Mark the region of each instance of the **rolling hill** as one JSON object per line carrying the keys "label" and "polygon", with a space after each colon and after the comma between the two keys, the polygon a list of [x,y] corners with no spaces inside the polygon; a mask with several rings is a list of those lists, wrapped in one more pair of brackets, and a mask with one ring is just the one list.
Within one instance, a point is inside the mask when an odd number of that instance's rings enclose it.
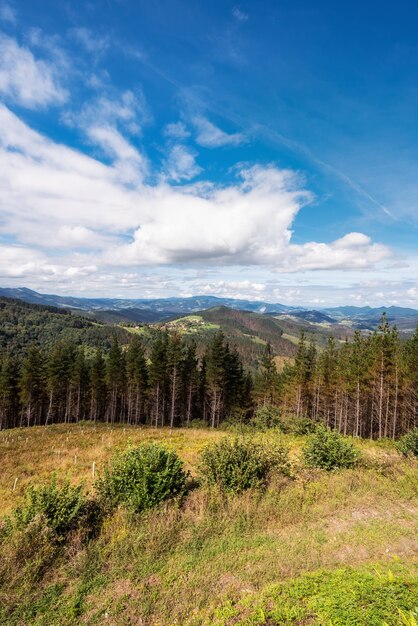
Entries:
{"label": "rolling hill", "polygon": [[118,311],[123,312],[124,317],[133,321],[145,322],[160,321],[183,314],[187,314],[219,306],[224,306],[235,309],[271,314],[297,310],[293,307],[265,302],[227,298],[220,298],[213,296],[173,297],[168,298],[146,299],[96,298],[82,298],[39,293],[26,288],[0,288],[0,296],[22,300],[34,304],[46,305],[92,312],[102,311],[109,316],[111,312]]}
{"label": "rolling hill", "polygon": [[27,303],[17,300],[0,297],[0,347],[10,352],[26,351],[30,344],[34,344],[47,349],[54,344],[57,340],[70,341],[76,344],[105,348],[109,347],[115,333],[123,344],[130,341],[130,335],[128,331],[121,327],[96,322],[80,316],[75,315],[64,309]]}
{"label": "rolling hill", "polygon": [[281,319],[287,328],[291,322],[298,326],[298,333],[302,327],[308,332],[316,332],[323,334],[326,329],[337,337],[350,336],[355,329],[370,331],[376,329],[384,311],[391,323],[395,323],[400,331],[407,334],[413,331],[418,323],[418,310],[398,306],[380,307],[363,307],[347,306],[324,308],[316,310],[288,306],[278,303],[208,296],[178,297],[149,299],[101,298],[83,298],[40,293],[24,288],[0,288],[0,296],[22,300],[29,303],[64,308],[77,314],[82,314],[91,319],[113,324],[134,323],[153,323],[164,322],[219,307],[225,307],[231,310],[249,312]]}

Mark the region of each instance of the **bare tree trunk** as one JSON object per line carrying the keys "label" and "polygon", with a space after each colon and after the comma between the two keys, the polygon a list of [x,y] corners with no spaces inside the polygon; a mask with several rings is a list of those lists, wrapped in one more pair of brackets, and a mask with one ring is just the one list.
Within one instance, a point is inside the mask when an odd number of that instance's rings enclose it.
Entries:
{"label": "bare tree trunk", "polygon": [[384,372],[383,365],[384,367],[383,358],[383,352],[382,355],[381,363],[380,380],[379,399],[378,416],[379,439],[383,438],[382,437],[382,425],[383,405],[383,392],[384,376]]}
{"label": "bare tree trunk", "polygon": [[188,425],[190,423],[191,415],[192,395],[192,384],[191,381],[189,385],[188,394],[187,408],[186,419]]}
{"label": "bare tree trunk", "polygon": [[217,401],[217,392],[215,389],[214,394],[212,399],[211,414],[211,424],[212,428],[215,428],[216,421]]}
{"label": "bare tree trunk", "polygon": [[397,422],[398,402],[398,390],[399,384],[398,365],[396,361],[395,370],[395,387],[394,408],[393,412],[392,435],[392,439],[395,439],[396,435]]}
{"label": "bare tree trunk", "polygon": [[177,391],[177,369],[175,366],[173,369],[172,392],[171,404],[170,419],[170,430],[171,432],[174,426],[175,414],[176,395]]}
{"label": "bare tree trunk", "polygon": [[159,384],[157,384],[156,395],[156,409],[155,424],[155,428],[158,428],[159,414],[160,397],[159,399],[160,392],[159,394],[160,390]]}
{"label": "bare tree trunk", "polygon": [[47,425],[52,414],[53,398],[53,394],[52,389],[50,392],[49,405],[46,418],[45,425]]}

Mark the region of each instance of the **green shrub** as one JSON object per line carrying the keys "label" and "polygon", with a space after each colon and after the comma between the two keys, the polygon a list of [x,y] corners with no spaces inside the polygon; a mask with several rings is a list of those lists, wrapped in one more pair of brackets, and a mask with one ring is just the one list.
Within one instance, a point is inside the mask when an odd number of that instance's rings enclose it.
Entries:
{"label": "green shrub", "polygon": [[282,423],[282,430],[286,433],[297,435],[309,435],[315,432],[318,427],[318,423],[312,419],[305,416],[298,417],[294,414],[283,416]]}
{"label": "green shrub", "polygon": [[277,428],[282,430],[282,425],[280,417],[280,410],[276,407],[272,405],[262,405],[256,409],[254,416],[251,421],[251,425],[258,430],[265,431],[272,428]]}
{"label": "green shrub", "polygon": [[313,420],[307,417],[294,418],[295,419],[290,428],[290,432],[296,435],[308,435],[312,434],[317,430],[318,424]]}
{"label": "green shrub", "polygon": [[418,457],[418,428],[416,428],[402,436],[397,443],[397,448],[400,453],[405,456],[414,456]]}
{"label": "green shrub", "polygon": [[255,488],[265,485],[271,472],[277,470],[288,476],[290,468],[287,449],[282,446],[256,442],[246,438],[233,438],[226,437],[221,440],[206,447],[203,451],[199,468],[199,472],[203,482],[212,485],[216,484],[223,490],[228,492],[237,493],[250,488]]}
{"label": "green shrub", "polygon": [[35,487],[31,486],[27,489],[23,503],[14,510],[10,519],[12,526],[18,529],[26,528],[37,518],[43,519],[46,525],[52,532],[55,538],[59,541],[63,540],[67,535],[77,524],[85,514],[87,503],[83,490],[83,485],[72,486],[68,479],[59,485],[54,474],[49,483]]}
{"label": "green shrub", "polygon": [[327,470],[352,467],[357,461],[359,457],[359,453],[352,443],[334,431],[320,427],[316,431],[308,440],[307,444],[303,451],[304,458],[307,465],[311,467],[316,467]]}
{"label": "green shrub", "polygon": [[113,508],[121,504],[135,513],[150,508],[167,499],[184,494],[187,475],[183,468],[182,462],[175,452],[168,450],[156,443],[144,443],[135,448],[131,448],[122,453],[117,453],[112,460],[104,469],[103,476],[98,479],[96,486],[100,500],[106,508]]}

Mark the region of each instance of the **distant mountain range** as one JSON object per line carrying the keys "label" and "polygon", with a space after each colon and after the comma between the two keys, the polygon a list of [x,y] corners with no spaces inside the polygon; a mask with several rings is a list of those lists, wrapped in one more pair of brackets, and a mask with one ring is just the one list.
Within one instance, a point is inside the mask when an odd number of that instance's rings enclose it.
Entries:
{"label": "distant mountain range", "polygon": [[[220,298],[213,296],[176,297],[153,299],[86,298],[42,294],[27,288],[0,288],[0,296],[11,298],[20,299],[33,304],[41,304],[85,311],[122,311],[134,321],[155,321],[167,319],[182,314],[187,314],[219,306],[225,306],[229,308],[269,314],[275,314],[297,310],[296,308],[279,304],[273,304],[265,302],[224,298]],[[140,316],[139,312],[148,319],[138,320],[135,315]]]}
{"label": "distant mountain range", "polygon": [[64,308],[84,313],[99,320],[112,323],[130,322],[147,323],[161,322],[217,307],[226,307],[233,310],[246,311],[302,322],[313,328],[339,326],[352,329],[369,330],[376,328],[384,311],[390,321],[396,323],[400,331],[412,331],[418,323],[418,310],[394,306],[373,308],[368,306],[363,307],[347,306],[335,307],[312,310],[288,306],[283,304],[210,296],[176,297],[152,299],[88,298],[42,294],[27,288],[0,288],[0,296],[22,300],[26,302]]}

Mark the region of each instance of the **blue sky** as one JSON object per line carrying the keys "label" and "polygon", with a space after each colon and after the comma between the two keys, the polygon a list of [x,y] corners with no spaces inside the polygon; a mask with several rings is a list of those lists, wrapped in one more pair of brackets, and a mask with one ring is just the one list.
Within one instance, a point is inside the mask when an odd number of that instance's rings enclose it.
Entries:
{"label": "blue sky", "polygon": [[44,292],[132,297],[153,297],[207,293],[313,306],[337,304],[400,304],[418,307],[418,6],[411,2],[311,2],[307,0],[242,2],[95,0],[88,2],[0,1],[0,283],[5,286],[28,286]]}

